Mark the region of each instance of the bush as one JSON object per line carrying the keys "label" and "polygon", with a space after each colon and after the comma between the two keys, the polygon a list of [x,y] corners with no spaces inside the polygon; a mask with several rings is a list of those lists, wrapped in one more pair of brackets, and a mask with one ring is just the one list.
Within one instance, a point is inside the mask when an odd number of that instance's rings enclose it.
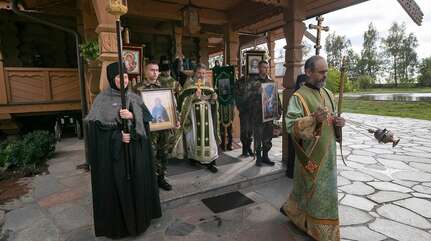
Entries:
{"label": "bush", "polygon": [[0,144],[0,169],[5,170],[13,170],[23,168],[29,168],[36,169],[44,165],[49,157],[51,157],[55,150],[55,140],[54,135],[46,131],[35,131],[25,135],[22,139],[6,141]]}
{"label": "bush", "polygon": [[[339,91],[340,75],[341,74],[339,70],[336,69],[331,67],[331,69],[330,67],[327,74],[327,78],[325,87],[335,93],[338,93]],[[344,84],[344,92],[348,92],[352,90],[352,85],[348,78],[347,79],[347,75]]]}
{"label": "bush", "polygon": [[367,89],[371,87],[373,85],[374,81],[369,75],[362,75],[358,77],[357,81],[359,85],[359,88],[362,89]]}

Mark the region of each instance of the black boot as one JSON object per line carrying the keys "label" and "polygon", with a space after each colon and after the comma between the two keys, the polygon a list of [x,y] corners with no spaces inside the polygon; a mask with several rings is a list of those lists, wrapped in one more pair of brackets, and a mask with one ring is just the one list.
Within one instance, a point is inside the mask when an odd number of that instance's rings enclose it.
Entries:
{"label": "black boot", "polygon": [[266,151],[264,151],[263,154],[262,163],[266,164],[270,166],[274,166],[275,164],[274,162],[270,160],[268,156],[268,152]]}
{"label": "black boot", "polygon": [[256,151],[256,163],[255,165],[259,167],[262,166],[262,160],[261,151]]}
{"label": "black boot", "polygon": [[247,148],[247,152],[249,156],[254,157],[255,155],[251,148],[251,145],[248,145]]}
{"label": "black boot", "polygon": [[158,176],[158,186],[164,190],[169,191],[173,190],[172,189],[172,186],[167,182],[164,176]]}
{"label": "black boot", "polygon": [[242,152],[241,157],[248,157],[249,155],[247,147],[244,145],[242,147]]}
{"label": "black boot", "polygon": [[209,165],[208,163],[207,166],[208,170],[209,170],[213,173],[217,173],[218,171],[218,167],[217,169],[216,164],[214,160],[213,163],[212,161]]}

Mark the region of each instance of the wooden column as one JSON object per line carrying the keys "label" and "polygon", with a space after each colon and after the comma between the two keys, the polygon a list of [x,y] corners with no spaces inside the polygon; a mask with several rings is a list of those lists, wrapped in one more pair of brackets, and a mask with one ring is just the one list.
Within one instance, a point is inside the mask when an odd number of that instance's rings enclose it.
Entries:
{"label": "wooden column", "polygon": [[106,66],[113,62],[118,61],[117,48],[116,37],[115,18],[106,11],[107,4],[107,0],[92,0],[95,13],[97,17],[98,23],[96,30],[96,33],[98,33],[98,37],[100,52],[99,60],[102,64],[101,68],[100,83],[100,90],[104,90],[109,86],[106,74]]}
{"label": "wooden column", "polygon": [[[285,89],[283,93],[283,110],[286,114],[289,99],[293,92],[297,76],[300,72],[303,65],[302,58],[303,47],[302,40],[305,30],[305,25],[303,22],[305,19],[305,5],[303,0],[291,0],[288,8],[284,10],[283,15],[285,23],[286,23],[283,28],[287,44],[285,47],[286,52],[285,57],[285,65],[286,69],[283,81],[283,86]],[[282,144],[283,156],[283,160],[286,161],[288,157],[288,140],[285,122],[285,118],[283,118],[283,140]]]}
{"label": "wooden column", "polygon": [[203,34],[200,36],[199,45],[199,62],[206,65],[207,66],[209,65],[209,61],[208,46],[208,36],[207,34]]}
{"label": "wooden column", "polygon": [[0,104],[7,104],[7,94],[6,81],[5,76],[3,59],[1,51],[0,52]]}
{"label": "wooden column", "polygon": [[183,52],[182,49],[182,44],[183,28],[177,27],[176,26],[174,30],[175,36],[175,48],[176,52],[175,54],[175,58],[179,58],[180,59],[184,58]]}
{"label": "wooden column", "polygon": [[270,72],[270,76],[274,79],[275,79],[275,66],[274,59],[275,55],[274,53],[275,45],[274,36],[273,32],[269,31],[266,37],[266,42],[270,58],[269,61]]}
{"label": "wooden column", "polygon": [[224,36],[225,44],[224,59],[224,63],[230,65],[234,65],[238,68],[238,61],[239,41],[239,33],[233,30],[231,25],[227,24],[225,28],[225,38]]}
{"label": "wooden column", "polygon": [[[225,27],[224,46],[224,64],[229,65],[235,65],[235,79],[238,79],[238,69],[240,65],[238,55],[239,57],[239,49],[240,45],[239,36],[238,32],[234,31],[231,25],[227,24]],[[239,114],[238,110],[234,107],[234,119],[232,125],[232,132],[233,138],[240,138],[240,125]]]}

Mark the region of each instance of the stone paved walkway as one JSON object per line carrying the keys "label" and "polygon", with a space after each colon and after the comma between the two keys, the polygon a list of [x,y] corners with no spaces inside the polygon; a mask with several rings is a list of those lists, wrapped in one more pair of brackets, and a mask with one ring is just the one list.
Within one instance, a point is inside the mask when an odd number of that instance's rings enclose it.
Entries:
{"label": "stone paved walkway", "polygon": [[[431,241],[431,121],[352,114],[347,114],[347,118],[360,122],[364,122],[393,130],[402,139],[399,145],[393,149],[390,144],[379,144],[364,131],[350,125],[344,129],[344,138],[343,149],[348,166],[344,166],[339,158],[338,171],[339,208],[341,225],[341,235],[343,240],[376,241],[384,240],[415,241]],[[3,222],[3,240],[31,241],[58,240],[78,241],[91,240],[108,240],[103,238],[94,239],[92,232],[92,221],[89,176],[74,168],[81,163],[83,156],[81,142],[72,139],[60,144],[56,158],[50,161],[50,174],[22,180],[32,187],[30,193],[10,203],[0,206],[0,226]],[[214,214],[198,200],[176,208],[164,210],[163,218],[156,220],[145,234],[137,238],[123,240],[191,240],[237,240],[246,241],[311,240],[290,224],[278,211],[291,189],[291,180],[283,177],[270,182],[239,190],[244,194],[254,200],[253,204],[218,214]],[[281,146],[280,139],[276,139],[272,156],[277,156]],[[237,150],[227,154],[234,156],[239,154]]]}

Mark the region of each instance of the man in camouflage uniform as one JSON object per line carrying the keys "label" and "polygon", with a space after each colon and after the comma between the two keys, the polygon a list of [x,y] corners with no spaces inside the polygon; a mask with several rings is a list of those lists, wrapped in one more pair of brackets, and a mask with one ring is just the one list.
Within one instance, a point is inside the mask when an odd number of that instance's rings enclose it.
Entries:
{"label": "man in camouflage uniform", "polygon": [[158,77],[158,79],[162,87],[172,89],[173,92],[176,98],[178,98],[178,96],[182,89],[180,83],[171,76],[171,70],[170,65],[168,60],[165,59],[161,61],[160,66],[160,74]]}
{"label": "man in camouflage uniform", "polygon": [[[151,133],[151,138],[156,174],[158,177],[158,183],[159,187],[163,189],[168,191],[172,190],[172,186],[166,181],[165,176],[167,168],[166,169],[168,154],[172,148],[173,136],[171,130],[162,130],[160,131],[155,131]],[[169,88],[169,86],[163,86],[158,79],[159,75],[159,67],[157,62],[153,61],[146,62],[145,71],[145,76],[144,81],[135,86],[135,92],[140,93],[138,92],[142,91],[146,89]]]}
{"label": "man in camouflage uniform", "polygon": [[249,97],[250,85],[249,79],[245,72],[245,66],[243,66],[243,71],[244,75],[235,83],[235,95],[236,99],[235,100],[237,108],[239,112],[240,122],[240,138],[242,145],[242,156],[245,157],[250,156],[254,156],[253,152],[251,148],[252,139],[253,131],[252,119],[251,110],[252,109],[250,103],[247,102]]}
{"label": "man in camouflage uniform", "polygon": [[[268,74],[269,70],[269,65],[267,61],[261,60],[258,65],[259,73],[257,76],[253,77],[250,83],[250,90],[249,105],[252,107],[250,113],[253,120],[253,126],[254,148],[256,155],[256,166],[262,166],[262,164],[266,164],[272,166],[276,164],[269,159],[268,154],[272,146],[273,128],[273,121],[263,122],[262,113],[262,89],[261,87],[262,83],[274,82]],[[281,112],[280,105],[274,107],[278,109],[278,116]]]}

